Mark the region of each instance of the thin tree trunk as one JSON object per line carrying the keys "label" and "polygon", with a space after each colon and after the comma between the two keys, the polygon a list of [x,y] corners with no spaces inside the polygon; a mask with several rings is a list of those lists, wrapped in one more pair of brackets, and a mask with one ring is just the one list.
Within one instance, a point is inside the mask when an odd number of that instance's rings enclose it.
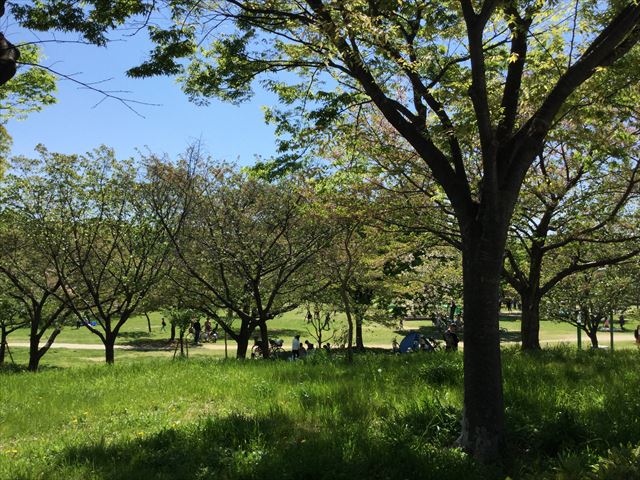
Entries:
{"label": "thin tree trunk", "polygon": [[350,363],[353,362],[353,334],[354,328],[353,321],[350,304],[347,293],[345,288],[341,288],[341,295],[346,316],[347,317],[348,329],[347,361]]}
{"label": "thin tree trunk", "polygon": [[151,321],[149,316],[147,312],[144,312],[144,314],[147,320],[148,326],[148,332],[150,333],[152,332]]}
{"label": "thin tree trunk", "polygon": [[355,346],[356,350],[360,351],[364,351],[363,332],[363,315],[355,311]]}
{"label": "thin tree trunk", "polygon": [[540,295],[536,292],[519,292],[522,303],[521,332],[522,350],[532,351],[541,349],[539,340],[540,320]]}
{"label": "thin tree trunk", "polygon": [[499,290],[506,233],[506,226],[503,236],[501,226],[497,220],[494,225],[474,225],[474,231],[463,235],[463,271],[465,331],[464,336],[464,405],[462,425],[462,431],[458,441],[462,448],[483,461],[493,461],[499,458],[503,447],[504,423],[504,413],[499,328]]}
{"label": "thin tree trunk", "polygon": [[176,327],[175,322],[171,322],[170,331],[170,341],[174,341],[176,336]]}
{"label": "thin tree trunk", "polygon": [[3,325],[0,331],[0,365],[3,365],[5,361],[5,346],[7,342],[7,338],[8,334],[6,333],[6,329]]}

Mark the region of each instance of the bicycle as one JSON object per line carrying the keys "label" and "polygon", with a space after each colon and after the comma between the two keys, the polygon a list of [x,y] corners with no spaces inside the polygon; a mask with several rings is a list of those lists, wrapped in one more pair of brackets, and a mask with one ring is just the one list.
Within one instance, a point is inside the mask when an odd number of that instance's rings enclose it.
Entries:
{"label": "bicycle", "polygon": [[[270,347],[269,356],[270,359],[275,359],[285,352],[283,345],[283,340],[275,340],[269,339],[269,343]],[[263,358],[263,352],[262,345],[261,341],[256,341],[252,348],[251,353],[251,358]]]}

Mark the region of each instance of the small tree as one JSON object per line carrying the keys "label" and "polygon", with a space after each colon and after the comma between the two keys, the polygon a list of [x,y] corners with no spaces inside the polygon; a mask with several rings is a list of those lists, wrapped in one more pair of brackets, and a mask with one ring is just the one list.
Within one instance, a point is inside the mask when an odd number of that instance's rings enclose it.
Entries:
{"label": "small tree", "polygon": [[334,338],[336,334],[335,328],[336,312],[334,305],[318,302],[306,303],[307,313],[305,320],[306,329],[309,334],[315,341],[319,349],[326,342],[331,342]]}
{"label": "small tree", "polygon": [[197,317],[197,312],[191,309],[172,307],[165,312],[170,322],[178,331],[178,342],[174,354],[174,359],[179,346],[180,351],[180,357],[188,357],[188,345],[185,341],[185,337],[191,326],[194,318]]}
{"label": "small tree", "polygon": [[[306,271],[315,255],[326,246],[332,236],[332,228],[315,215],[313,208],[313,193],[295,178],[272,183],[249,176],[227,165],[212,164],[202,153],[199,145],[194,145],[177,167],[155,159],[150,160],[150,174],[154,184],[154,210],[173,245],[176,258],[176,271],[171,275],[190,305],[215,320],[238,345],[237,357],[246,357],[248,343],[255,329],[259,328],[265,356],[269,355],[267,321],[280,314],[297,308],[302,293],[308,286],[309,278]],[[220,312],[230,311],[241,321],[234,328]]]}
{"label": "small tree", "polygon": [[543,301],[543,313],[546,318],[571,324],[582,329],[588,336],[594,349],[599,346],[597,335],[598,330],[607,319],[613,322],[614,312],[623,312],[634,301],[628,293],[632,291],[633,277],[625,271],[625,265],[604,267],[597,270],[590,270],[575,274],[569,279],[562,281]]}
{"label": "small tree", "polygon": [[29,177],[30,164],[18,161],[14,165],[14,169],[20,173],[8,175],[3,181],[0,203],[2,207],[0,217],[0,274],[3,278],[2,284],[6,286],[6,294],[20,303],[28,320],[29,336],[29,370],[36,371],[42,358],[58,336],[71,313],[62,300],[63,294],[63,281],[56,275],[55,263],[65,255],[59,245],[52,241],[45,252],[43,248],[47,240],[41,225],[44,210],[49,203],[50,186],[46,180],[40,177]]}
{"label": "small tree", "polygon": [[39,248],[49,263],[49,274],[57,288],[53,292],[76,316],[90,320],[84,324],[88,330],[100,338],[105,347],[106,363],[114,363],[114,345],[120,329],[139,307],[144,298],[163,275],[169,245],[164,240],[163,230],[150,216],[146,201],[149,195],[149,186],[138,181],[138,174],[132,162],[117,162],[112,150],[104,147],[84,156],[54,154],[41,147],[39,160],[25,161],[26,169],[21,193],[28,199],[36,186],[45,187],[41,194],[44,201],[39,203],[32,216],[33,225],[41,242]]}

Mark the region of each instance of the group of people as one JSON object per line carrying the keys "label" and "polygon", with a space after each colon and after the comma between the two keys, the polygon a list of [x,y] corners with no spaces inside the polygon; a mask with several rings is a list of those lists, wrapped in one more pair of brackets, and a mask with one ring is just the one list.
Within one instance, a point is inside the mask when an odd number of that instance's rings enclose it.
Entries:
{"label": "group of people", "polygon": [[515,298],[507,298],[509,297],[500,299],[500,306],[504,305],[508,312],[512,312],[514,310],[521,310],[522,308],[521,304],[519,300]]}
{"label": "group of people", "polygon": [[[421,334],[415,337],[411,346],[407,351],[417,352],[418,351],[433,351],[437,348],[438,344],[433,338],[429,338]],[[457,334],[457,327],[455,323],[450,323],[443,335],[445,343],[445,351],[457,351],[460,340]],[[396,338],[393,338],[392,343],[392,349],[393,353],[400,353],[400,346]]]}
{"label": "group of people", "polygon": [[[315,345],[306,339],[303,343],[300,339],[300,335],[295,335],[292,341],[292,354],[291,358],[295,360],[296,359],[303,358],[307,355],[311,354],[315,352]],[[330,350],[330,344],[328,343],[321,347],[326,350]]]}
{"label": "group of people", "polygon": [[[194,318],[189,328],[189,333],[193,334],[193,342],[195,346],[202,341],[210,341],[215,343],[218,338],[218,323],[214,328],[210,318],[207,318],[204,323],[204,332],[203,334],[199,318]],[[161,319],[161,326],[160,331],[162,332],[166,331],[167,324],[166,320],[163,316]]]}

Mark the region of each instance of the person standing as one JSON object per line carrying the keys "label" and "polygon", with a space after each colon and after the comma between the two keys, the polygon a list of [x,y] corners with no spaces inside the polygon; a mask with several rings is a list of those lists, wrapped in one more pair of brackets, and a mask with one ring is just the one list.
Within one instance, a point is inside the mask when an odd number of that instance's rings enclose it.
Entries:
{"label": "person standing", "polygon": [[211,341],[212,325],[210,318],[206,318],[204,325],[205,335],[204,337],[205,341]]}
{"label": "person standing", "polygon": [[292,358],[295,359],[299,358],[300,350],[300,335],[296,335],[293,340],[292,343]]}
{"label": "person standing", "polygon": [[161,327],[160,331],[162,332],[166,331],[166,321],[164,317],[162,317],[161,322]]}
{"label": "person standing", "polygon": [[452,322],[454,318],[455,313],[457,306],[454,300],[452,298],[449,308],[449,321]]}
{"label": "person standing", "polygon": [[194,344],[198,344],[199,342],[201,330],[201,325],[198,318],[196,318],[194,324],[193,322],[194,340]]}

